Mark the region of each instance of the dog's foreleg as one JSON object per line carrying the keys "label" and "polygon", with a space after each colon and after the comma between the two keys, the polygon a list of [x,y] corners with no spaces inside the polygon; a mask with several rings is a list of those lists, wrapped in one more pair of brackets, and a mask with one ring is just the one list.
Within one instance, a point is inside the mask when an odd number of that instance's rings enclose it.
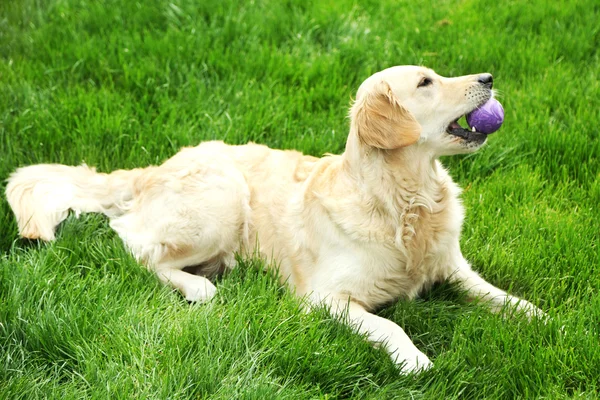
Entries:
{"label": "dog's foreleg", "polygon": [[546,314],[536,306],[527,301],[511,295],[484,280],[478,273],[472,270],[468,262],[462,257],[460,264],[449,277],[449,280],[458,284],[467,294],[471,298],[478,298],[486,301],[492,311],[496,313],[504,311],[506,307],[513,310],[524,314],[530,319],[534,317],[541,318],[546,318]]}
{"label": "dog's foreleg", "polygon": [[407,373],[418,372],[430,368],[432,364],[428,357],[419,350],[400,326],[389,320],[370,313],[363,306],[351,301],[338,301],[336,302],[331,302],[330,312],[347,324],[357,329],[359,333],[366,335],[368,340],[375,345],[382,346],[390,355],[392,359],[400,368],[402,373]]}

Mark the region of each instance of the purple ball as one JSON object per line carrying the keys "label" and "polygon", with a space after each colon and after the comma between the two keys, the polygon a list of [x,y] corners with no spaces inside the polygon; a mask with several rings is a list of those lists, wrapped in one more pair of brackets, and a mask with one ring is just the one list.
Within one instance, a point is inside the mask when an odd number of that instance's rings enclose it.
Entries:
{"label": "purple ball", "polygon": [[496,99],[492,98],[484,104],[467,115],[466,120],[470,128],[474,128],[479,132],[487,134],[490,134],[498,130],[501,126],[504,120],[504,110],[501,104]]}

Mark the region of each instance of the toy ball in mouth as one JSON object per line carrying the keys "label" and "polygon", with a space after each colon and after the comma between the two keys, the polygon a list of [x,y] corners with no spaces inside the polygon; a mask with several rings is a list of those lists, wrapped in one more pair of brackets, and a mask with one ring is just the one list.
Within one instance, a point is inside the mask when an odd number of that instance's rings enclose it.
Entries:
{"label": "toy ball in mouth", "polygon": [[496,132],[501,126],[504,120],[504,110],[501,104],[496,99],[492,98],[484,104],[470,113],[466,115],[466,121],[470,128],[485,134],[490,134]]}

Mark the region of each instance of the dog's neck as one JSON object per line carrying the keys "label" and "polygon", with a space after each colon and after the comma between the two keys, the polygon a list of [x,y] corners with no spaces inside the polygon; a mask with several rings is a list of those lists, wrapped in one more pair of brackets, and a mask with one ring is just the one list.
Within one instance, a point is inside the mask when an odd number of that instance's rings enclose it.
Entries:
{"label": "dog's neck", "polygon": [[438,201],[443,184],[440,180],[439,167],[435,154],[422,148],[417,144],[406,148],[394,150],[383,150],[362,144],[355,133],[351,132],[348,138],[345,151],[343,155],[343,168],[352,179],[375,196],[389,198],[391,192],[397,192],[404,197],[409,196],[420,196],[433,197],[435,201]]}
{"label": "dog's neck", "polygon": [[[459,192],[439,163],[435,154],[415,145],[394,151],[382,150],[367,146],[360,142],[357,136],[351,134],[348,140],[345,153],[341,155],[340,170],[344,189],[360,195],[347,197],[361,200],[357,204],[342,209],[326,204],[331,215],[340,226],[345,226],[349,220],[355,221],[346,214],[362,207],[362,215],[367,215],[368,222],[353,226],[349,231],[365,230],[365,226],[376,226],[377,231],[367,231],[366,237],[377,237],[382,234],[382,242],[391,241],[395,247],[404,253],[407,267],[418,264],[422,253],[411,253],[412,244],[419,240],[430,240],[429,231],[421,229],[421,224],[427,225],[427,220],[438,217],[445,211]],[[424,236],[418,236],[419,232],[425,232]]]}

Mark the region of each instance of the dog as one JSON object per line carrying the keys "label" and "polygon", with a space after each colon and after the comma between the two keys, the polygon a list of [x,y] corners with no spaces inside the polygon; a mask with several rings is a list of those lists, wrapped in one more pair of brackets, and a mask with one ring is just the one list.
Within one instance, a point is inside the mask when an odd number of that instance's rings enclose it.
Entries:
{"label": "dog", "polygon": [[[350,111],[350,129],[344,153],[317,158],[294,151],[275,150],[259,144],[228,145],[216,140],[185,148],[159,166],[99,174],[90,167],[43,164],[20,168],[10,176],[5,193],[16,218],[21,237],[53,241],[55,228],[73,211],[103,213],[135,257],[158,275],[161,281],[179,290],[188,301],[209,301],[217,290],[208,277],[235,266],[236,254],[258,254],[277,270],[280,277],[309,307],[324,306],[336,317],[354,328],[371,342],[384,347],[403,373],[419,372],[433,365],[396,323],[371,313],[377,308],[399,298],[412,299],[438,281],[453,281],[470,297],[483,299],[496,313],[508,306],[534,318],[545,314],[531,303],[510,295],[481,278],[462,255],[459,242],[464,213],[459,196],[460,190],[438,159],[442,156],[475,152],[486,143],[487,135],[461,127],[457,121],[493,97],[493,77],[487,73],[447,78],[421,66],[396,66],[373,74],[360,85]],[[201,274],[190,274],[188,267],[195,267]]]}

